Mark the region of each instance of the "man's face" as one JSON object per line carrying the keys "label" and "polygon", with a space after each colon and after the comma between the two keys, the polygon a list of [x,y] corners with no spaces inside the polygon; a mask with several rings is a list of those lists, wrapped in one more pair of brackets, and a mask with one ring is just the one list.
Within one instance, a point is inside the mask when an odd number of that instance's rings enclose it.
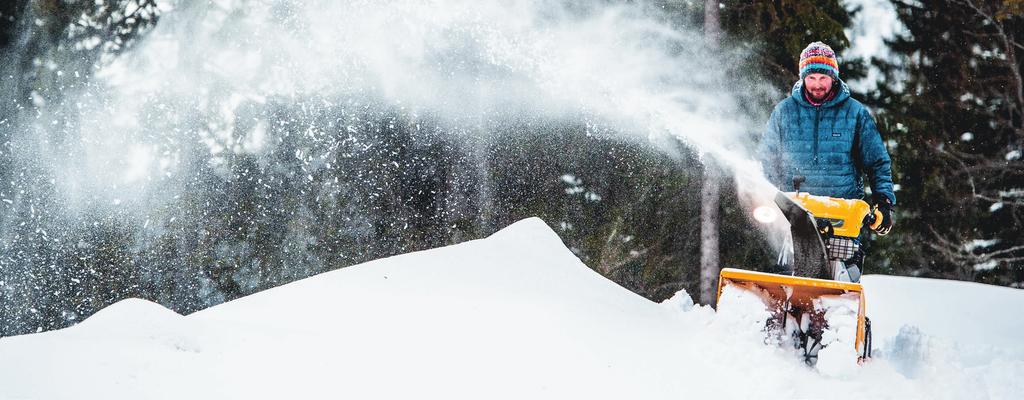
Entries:
{"label": "man's face", "polygon": [[813,73],[804,78],[804,86],[812,99],[816,101],[823,101],[833,86],[833,80],[829,75],[818,73]]}

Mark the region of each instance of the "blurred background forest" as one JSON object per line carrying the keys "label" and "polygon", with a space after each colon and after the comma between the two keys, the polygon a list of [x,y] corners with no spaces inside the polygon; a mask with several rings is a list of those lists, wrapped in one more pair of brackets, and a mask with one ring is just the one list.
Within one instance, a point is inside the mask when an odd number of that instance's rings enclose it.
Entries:
{"label": "blurred background forest", "polygon": [[[169,182],[180,194],[166,200],[151,193],[119,208],[121,200],[68,200],[56,171],[43,165],[70,156],[80,144],[81,95],[95,89],[91,76],[144,42],[165,16],[154,0],[5,0],[0,11],[0,337],[70,326],[109,304],[128,297],[147,298],[184,314],[301,278],[387,256],[483,238],[517,220],[535,215],[545,220],[589,267],[640,295],[659,302],[681,289],[697,294],[700,271],[701,193],[705,171],[699,153],[681,143],[672,155],[640,141],[626,139],[581,120],[540,118],[483,124],[488,140],[468,141],[450,133],[440,120],[370,98],[276,98],[236,104],[234,131],[243,136],[212,151],[210,146],[182,146],[178,173]],[[734,68],[767,81],[773,93],[744,105],[762,122],[797,80],[797,55],[810,41],[825,41],[841,54],[841,75],[874,113],[893,160],[898,201],[894,233],[871,239],[866,272],[973,281],[1016,287],[1024,285],[1024,85],[1024,0],[891,1],[900,26],[883,48],[852,55],[861,1],[732,1],[720,1],[721,46],[748,55]],[[719,196],[720,265],[760,269],[774,261],[771,247],[752,225],[727,176]],[[705,2],[661,0],[650,3],[670,25],[701,28]],[[201,132],[212,122],[191,120],[146,127],[154,140],[210,142]],[[274,145],[260,152],[244,151],[244,133],[257,129]],[[167,105],[143,104],[155,113]],[[750,131],[751,142],[762,132]]]}

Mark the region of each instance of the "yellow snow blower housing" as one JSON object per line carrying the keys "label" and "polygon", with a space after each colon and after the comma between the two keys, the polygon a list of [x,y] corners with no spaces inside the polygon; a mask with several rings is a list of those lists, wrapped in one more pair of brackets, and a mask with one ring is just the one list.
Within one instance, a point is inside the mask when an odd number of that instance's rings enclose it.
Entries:
{"label": "yellow snow blower housing", "polygon": [[826,298],[838,296],[855,305],[857,317],[856,337],[844,339],[847,343],[854,342],[860,361],[870,357],[870,321],[865,315],[865,294],[862,286],[858,283],[863,256],[858,238],[865,223],[875,229],[881,222],[881,215],[862,200],[825,197],[798,192],[802,177],[795,177],[794,182],[797,192],[778,192],[775,197],[776,204],[790,223],[792,248],[783,251],[773,273],[768,273],[728,268],[723,269],[720,274],[718,296],[721,297],[723,287],[732,285],[756,290],[770,298],[765,301],[773,308],[773,321],[768,321],[769,328],[781,328],[793,334],[793,345],[804,350],[805,358],[809,364],[816,362],[817,353],[821,348],[822,333],[829,328],[822,305]]}
{"label": "yellow snow blower housing", "polygon": [[882,221],[880,212],[872,209],[865,201],[857,199],[845,199],[821,196],[814,196],[804,192],[788,192],[784,195],[793,199],[814,216],[819,229],[827,225],[831,226],[835,236],[851,238],[857,238],[860,234],[865,221],[865,216],[873,215],[871,228],[875,230]]}
{"label": "yellow snow blower housing", "polygon": [[[865,298],[862,286],[856,283],[782,275],[729,268],[721,270],[718,288],[718,295],[720,299],[723,286],[733,285],[750,289],[759,289],[770,296],[771,300],[769,306],[774,308],[772,323],[776,326],[785,325],[786,321],[801,321],[806,314],[809,321],[803,326],[796,326],[799,341],[793,344],[804,351],[804,357],[811,363],[820,349],[821,333],[825,328],[824,311],[816,308],[815,300],[827,296],[852,295],[858,304],[856,334],[853,342],[860,361],[870,357],[870,322],[865,315]],[[788,319],[791,314],[794,318]]]}

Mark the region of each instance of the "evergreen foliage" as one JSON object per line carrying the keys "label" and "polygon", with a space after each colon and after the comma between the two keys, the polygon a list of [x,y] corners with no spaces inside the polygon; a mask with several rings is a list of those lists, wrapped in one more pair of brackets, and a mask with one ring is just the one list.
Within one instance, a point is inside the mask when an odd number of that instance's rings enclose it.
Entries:
{"label": "evergreen foliage", "polygon": [[1024,280],[1024,233],[1021,222],[1024,212],[1024,162],[1020,159],[1024,135],[1021,66],[1024,62],[1024,16],[1020,1],[957,0],[944,2],[895,2],[900,19],[909,31],[889,44],[900,58],[895,61],[875,60],[887,73],[887,83],[872,100],[883,110],[879,123],[890,135],[896,180],[902,187],[898,209],[898,233],[884,242],[883,259],[889,260],[892,273],[940,277],[1019,286]]}
{"label": "evergreen foliage", "polygon": [[[776,1],[726,2],[723,11],[723,27],[736,46],[747,48],[753,55],[750,67],[756,73],[766,78],[776,87],[786,93],[798,79],[798,62],[801,51],[811,42],[820,41],[828,43],[838,54],[851,46],[844,30],[850,27],[852,16],[839,1],[780,0]],[[862,59],[840,60],[841,77],[848,81],[864,77]]]}

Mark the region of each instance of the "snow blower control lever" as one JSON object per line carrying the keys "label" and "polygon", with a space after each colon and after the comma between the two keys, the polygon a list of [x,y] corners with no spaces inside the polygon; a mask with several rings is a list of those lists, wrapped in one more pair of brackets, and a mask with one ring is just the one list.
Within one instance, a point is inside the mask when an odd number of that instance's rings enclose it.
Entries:
{"label": "snow blower control lever", "polygon": [[865,215],[863,223],[871,228],[872,230],[877,232],[880,225],[882,224],[883,218],[881,211],[878,210],[877,206],[874,206],[871,210],[871,212]]}

